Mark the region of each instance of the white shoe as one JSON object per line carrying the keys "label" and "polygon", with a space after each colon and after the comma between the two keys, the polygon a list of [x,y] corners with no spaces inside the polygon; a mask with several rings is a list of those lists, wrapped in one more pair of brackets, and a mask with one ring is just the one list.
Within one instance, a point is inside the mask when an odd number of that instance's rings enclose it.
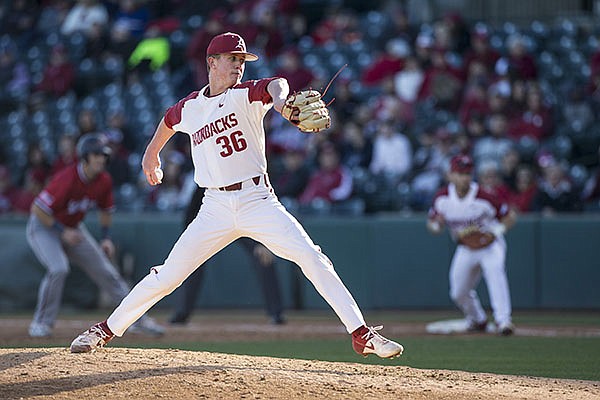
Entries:
{"label": "white shoe", "polygon": [[52,333],[52,328],[48,325],[40,323],[32,322],[29,327],[28,332],[30,337],[37,338],[39,338],[50,337]]}
{"label": "white shoe", "polygon": [[376,332],[384,327],[382,326],[378,326],[376,327],[364,327],[352,335],[353,337],[352,342],[354,350],[359,354],[366,356],[369,354],[375,354],[382,358],[393,358],[401,355],[404,349],[402,345],[386,338]]}
{"label": "white shoe", "polygon": [[165,334],[165,328],[160,325],[153,319],[149,317],[146,317],[139,320],[128,328],[128,332],[133,333],[137,333],[145,335],[155,337],[159,337]]}
{"label": "white shoe", "polygon": [[105,346],[114,336],[104,331],[99,322],[74,339],[70,347],[70,351],[73,353],[89,353]]}

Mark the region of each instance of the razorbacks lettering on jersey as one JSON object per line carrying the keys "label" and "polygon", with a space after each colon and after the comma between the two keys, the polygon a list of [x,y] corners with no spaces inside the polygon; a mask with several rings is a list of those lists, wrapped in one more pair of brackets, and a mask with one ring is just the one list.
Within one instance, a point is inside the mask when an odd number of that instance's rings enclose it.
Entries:
{"label": "razorbacks lettering on jersey", "polygon": [[480,189],[478,183],[472,182],[468,192],[465,197],[461,198],[457,195],[455,185],[451,183],[446,187],[438,192],[434,198],[432,206],[429,211],[429,217],[434,219],[436,215],[441,215],[444,219],[450,231],[452,238],[456,240],[458,233],[467,228],[476,227],[483,232],[490,231],[489,227],[509,213],[509,206],[505,203],[500,203],[486,192]]}
{"label": "razorbacks lettering on jersey", "polygon": [[106,171],[101,172],[94,180],[89,181],[84,174],[81,164],[77,163],[67,167],[55,174],[47,185],[34,200],[35,204],[58,221],[68,227],[77,227],[86,214],[88,210],[94,207],[107,211],[114,211],[114,205],[112,186],[112,179]]}
{"label": "razorbacks lettering on jersey", "polygon": [[213,188],[225,186],[267,173],[267,163],[265,153],[265,141],[263,125],[263,117],[272,106],[272,99],[267,90],[267,85],[276,77],[239,83],[220,94],[212,97],[207,96],[208,86],[189,95],[167,110],[164,120],[168,128],[186,133],[190,136],[192,157],[195,168],[194,180],[200,187]]}

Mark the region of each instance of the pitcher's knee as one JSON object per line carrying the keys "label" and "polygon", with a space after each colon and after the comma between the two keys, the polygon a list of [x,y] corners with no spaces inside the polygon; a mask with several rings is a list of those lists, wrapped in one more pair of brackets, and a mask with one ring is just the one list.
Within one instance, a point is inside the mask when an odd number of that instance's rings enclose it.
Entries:
{"label": "pitcher's knee", "polygon": [[149,274],[139,283],[145,287],[153,291],[161,294],[165,296],[169,294],[182,284],[183,280],[182,280],[175,276],[168,274],[160,273],[161,267],[152,267]]}

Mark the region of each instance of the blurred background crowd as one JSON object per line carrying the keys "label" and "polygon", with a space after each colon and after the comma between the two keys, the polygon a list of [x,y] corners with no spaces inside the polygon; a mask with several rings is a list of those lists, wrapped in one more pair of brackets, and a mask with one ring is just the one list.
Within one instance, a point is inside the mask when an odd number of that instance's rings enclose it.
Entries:
{"label": "blurred background crowd", "polygon": [[14,0],[0,2],[0,213],[28,213],[31,202],[55,170],[76,161],[75,144],[82,133],[105,132],[114,149],[109,168],[114,180],[117,209],[131,212],[184,210],[194,190],[188,136],[180,133],[162,153],[164,184],[150,188],[141,174],[141,153],[166,109],[182,97],[206,84],[205,48],[213,35],[230,30],[243,35],[250,51],[261,55],[258,62],[246,64],[245,80],[279,75],[288,78],[292,91],[310,87],[322,90],[339,69],[345,66],[324,97],[332,112],[332,128],[319,135],[302,134],[274,111],[266,117],[267,151],[272,185],[289,210],[296,213],[359,215],[387,212],[419,212],[427,210],[434,194],[444,183],[450,157],[461,152],[471,154],[476,162],[476,179],[483,187],[522,213],[600,212],[600,80],[600,26],[594,16],[545,20],[491,22],[466,18],[459,10],[431,11],[432,1],[198,0]]}

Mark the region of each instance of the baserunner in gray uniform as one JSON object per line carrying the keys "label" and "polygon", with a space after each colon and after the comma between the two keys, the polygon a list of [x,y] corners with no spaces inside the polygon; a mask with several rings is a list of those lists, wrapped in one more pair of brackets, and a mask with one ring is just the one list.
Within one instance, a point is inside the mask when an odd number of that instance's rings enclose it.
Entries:
{"label": "baserunner in gray uniform", "polygon": [[[37,258],[47,271],[40,285],[35,313],[29,328],[29,336],[34,337],[46,337],[50,336],[60,308],[65,281],[70,269],[70,263],[77,264],[101,288],[107,292],[115,303],[120,302],[127,294],[130,289],[108,258],[114,256],[115,248],[109,234],[114,206],[112,190],[112,179],[105,169],[111,150],[105,137],[99,134],[86,134],[79,141],[77,147],[79,162],[66,167],[54,175],[50,181],[33,202],[27,226],[27,240]],[[94,207],[98,207],[102,238],[99,244],[87,230],[82,221],[88,210]],[[164,328],[145,315],[131,330],[158,337],[164,333]]]}

